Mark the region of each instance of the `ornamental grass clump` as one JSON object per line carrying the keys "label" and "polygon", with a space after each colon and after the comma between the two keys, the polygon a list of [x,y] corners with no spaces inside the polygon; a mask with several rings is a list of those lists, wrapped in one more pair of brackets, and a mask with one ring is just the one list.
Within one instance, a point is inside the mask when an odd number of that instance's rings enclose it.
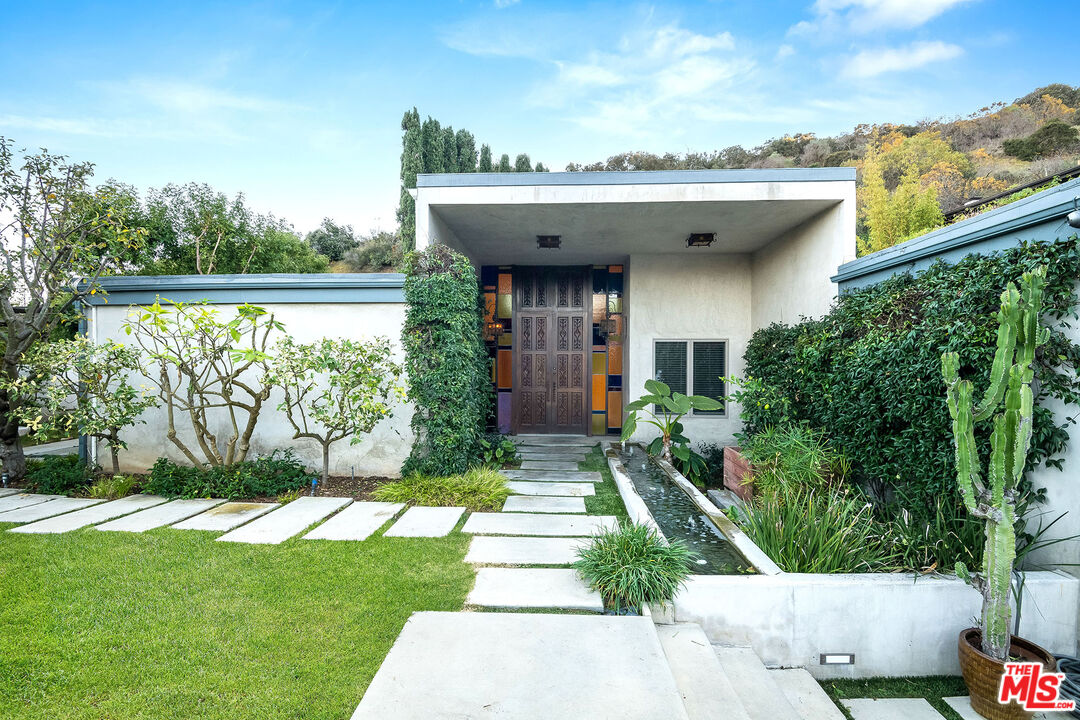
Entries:
{"label": "ornamental grass clump", "polygon": [[441,476],[414,475],[378,486],[372,494],[376,500],[387,502],[399,502],[415,505],[437,507],[464,507],[473,512],[500,510],[510,492],[506,485],[505,478],[498,472],[489,468],[477,467],[459,475]]}
{"label": "ornamental grass clump", "polygon": [[653,528],[624,521],[615,529],[606,530],[595,536],[588,546],[578,549],[578,559],[573,566],[590,586],[600,592],[607,607],[619,610],[626,608],[638,610],[647,603],[666,603],[673,599],[690,574],[696,555],[681,541],[668,542]]}

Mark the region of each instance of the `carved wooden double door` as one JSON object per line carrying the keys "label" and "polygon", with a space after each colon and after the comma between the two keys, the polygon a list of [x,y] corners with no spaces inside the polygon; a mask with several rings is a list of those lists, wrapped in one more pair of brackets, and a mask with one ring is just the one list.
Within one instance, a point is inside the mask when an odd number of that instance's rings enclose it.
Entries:
{"label": "carved wooden double door", "polygon": [[558,433],[587,434],[589,415],[589,366],[592,338],[590,310],[591,288],[589,268],[569,267],[518,267],[514,273],[513,343],[515,357],[513,407],[514,431],[518,433]]}

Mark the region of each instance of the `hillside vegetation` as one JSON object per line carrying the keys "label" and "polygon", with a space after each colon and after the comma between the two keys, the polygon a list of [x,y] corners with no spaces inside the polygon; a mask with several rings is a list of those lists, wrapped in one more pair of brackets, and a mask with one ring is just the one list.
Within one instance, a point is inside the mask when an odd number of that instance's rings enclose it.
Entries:
{"label": "hillside vegetation", "polygon": [[1009,103],[999,102],[963,117],[920,121],[914,124],[859,124],[850,132],[831,137],[819,137],[812,133],[796,133],[768,141],[750,151],[736,145],[718,151],[656,154],[645,152],[625,152],[591,164],[568,164],[567,171],[611,171],[688,169],[819,167],[849,166],[857,168],[858,230],[860,255],[883,249],[945,224],[944,214],[962,207],[969,200],[993,196],[1014,187],[1052,176],[1080,164],[1080,87],[1052,83]]}

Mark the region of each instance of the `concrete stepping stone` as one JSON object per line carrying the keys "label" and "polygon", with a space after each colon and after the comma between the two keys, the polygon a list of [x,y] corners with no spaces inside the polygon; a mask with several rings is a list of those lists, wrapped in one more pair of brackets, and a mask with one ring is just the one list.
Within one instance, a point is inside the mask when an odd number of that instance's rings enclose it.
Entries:
{"label": "concrete stepping stone", "polygon": [[110,520],[118,517],[166,503],[168,498],[158,496],[137,494],[96,505],[72,512],[51,517],[10,530],[19,533],[63,533]]}
{"label": "concrete stepping stone", "polygon": [[729,680],[751,720],[801,720],[799,715],[752,648],[746,647],[721,647],[713,646],[714,651],[726,676]]}
{"label": "concrete stepping stone", "polygon": [[283,506],[279,509],[227,533],[216,540],[223,542],[237,542],[253,544],[280,544],[353,501],[351,497],[317,497],[303,496]]}
{"label": "concrete stepping stone", "polygon": [[578,497],[591,496],[595,494],[593,483],[561,482],[541,482],[519,481],[509,481],[505,484],[512,492],[520,495],[539,496],[553,496]]}
{"label": "concrete stepping stone", "polygon": [[404,503],[372,502],[354,502],[339,513],[330,518],[324,523],[305,535],[303,539],[343,540],[363,541],[399,513],[404,506]]}
{"label": "concrete stepping stone", "polygon": [[587,457],[588,453],[583,450],[558,448],[527,448],[523,449],[519,449],[518,454],[522,459],[547,460],[582,461]]}
{"label": "concrete stepping stone", "polygon": [[5,497],[9,495],[18,494],[22,492],[19,488],[0,488],[0,498]]}
{"label": "concrete stepping stone", "polygon": [[429,507],[415,506],[408,509],[397,522],[384,533],[384,537],[444,537],[455,527],[466,508],[461,507]]}
{"label": "concrete stepping stone", "polygon": [[0,512],[4,512],[34,505],[64,497],[60,495],[37,494],[31,493],[20,493],[0,498]]}
{"label": "concrete stepping stone", "polygon": [[119,531],[137,533],[169,525],[191,517],[226,502],[224,499],[179,499],[131,514],[96,526],[96,530],[107,531]]}
{"label": "concrete stepping stone", "polygon": [[463,527],[463,532],[476,534],[495,535],[587,537],[604,528],[613,528],[618,524],[614,516],[593,516],[515,513],[472,513]]}
{"label": "concrete stepping stone", "polygon": [[603,612],[603,602],[600,593],[587,586],[574,569],[496,568],[478,568],[475,585],[466,600],[466,604],[480,607],[505,609],[550,608]]}
{"label": "concrete stepping stone", "polygon": [[530,482],[603,482],[603,477],[599,471],[565,471],[531,470],[518,469],[520,470],[505,470],[500,473],[511,480]]}
{"label": "concrete stepping stone", "polygon": [[578,463],[571,461],[549,460],[523,460],[520,466],[520,470],[536,470],[559,471],[578,471]]}
{"label": "concrete stepping stone", "polygon": [[19,508],[0,513],[0,522],[29,523],[65,513],[83,509],[103,502],[105,500],[62,497],[29,506]]}
{"label": "concrete stepping stone", "polygon": [[230,530],[265,514],[279,507],[278,503],[228,502],[173,525],[175,529],[214,531],[221,532]]}
{"label": "concrete stepping stone", "polygon": [[579,720],[583,718],[618,718],[622,720],[688,720],[650,619],[560,614],[418,612],[411,616],[373,679],[352,718],[356,720],[429,720],[433,718],[498,718],[502,720]]}
{"label": "concrete stepping stone", "polygon": [[931,706],[925,698],[897,698],[875,699],[864,698],[858,699],[840,700],[841,704],[847,709],[853,720],[943,720],[943,716]]}
{"label": "concrete stepping stone", "polygon": [[508,497],[503,506],[502,512],[566,513],[586,513],[586,508],[582,497],[562,497],[517,495]]}
{"label": "concrete stepping stone", "polygon": [[601,441],[597,438],[581,436],[531,434],[515,436],[515,441],[519,448],[523,447],[534,446],[544,447],[549,446],[572,447],[582,447],[589,450]]}
{"label": "concrete stepping stone", "polygon": [[577,549],[586,545],[588,540],[577,538],[474,536],[464,561],[475,564],[500,565],[568,565],[577,560]]}

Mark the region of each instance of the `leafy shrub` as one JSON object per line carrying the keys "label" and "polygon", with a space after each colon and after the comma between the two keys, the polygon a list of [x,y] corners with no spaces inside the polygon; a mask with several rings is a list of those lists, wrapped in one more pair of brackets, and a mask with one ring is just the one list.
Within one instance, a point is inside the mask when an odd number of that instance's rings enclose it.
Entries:
{"label": "leafy shrub", "polygon": [[37,492],[48,494],[70,494],[84,489],[91,482],[92,470],[76,455],[47,456],[27,461],[26,481],[28,486]]}
{"label": "leafy shrub", "polygon": [[838,573],[871,572],[892,569],[894,565],[892,554],[885,541],[882,527],[874,522],[871,504],[857,491],[839,492],[792,487],[781,496],[766,496],[757,499],[743,509],[734,511],[734,519],[751,540],[786,572],[811,573]]}
{"label": "leafy shrub", "polygon": [[600,592],[607,606],[617,609],[630,608],[639,610],[646,603],[665,603],[671,601],[690,574],[695,555],[681,540],[666,542],[653,528],[624,521],[615,529],[608,529],[593,537],[590,544],[577,550],[578,559],[573,566],[590,586]]}
{"label": "leafy shrub", "polygon": [[754,490],[762,494],[772,496],[786,495],[790,491],[804,488],[819,490],[839,484],[846,475],[851,464],[829,445],[822,431],[813,429],[805,424],[770,426],[759,433],[744,438],[741,444],[741,452],[754,468]]}
{"label": "leafy shrub", "polygon": [[376,272],[391,268],[395,269],[401,267],[403,260],[401,240],[396,234],[384,231],[376,233],[367,238],[363,238],[353,247],[344,251],[341,258],[350,269],[355,272]]}
{"label": "leafy shrub", "polygon": [[124,497],[134,492],[138,483],[135,477],[128,475],[115,475],[99,479],[90,486],[88,493],[91,498],[114,499]]}
{"label": "leafy shrub", "polygon": [[293,490],[301,490],[310,484],[313,477],[295,457],[290,450],[275,451],[270,455],[226,466],[203,468],[179,465],[166,458],[158,458],[142,488],[148,493],[172,497],[196,498],[207,497],[218,497],[231,499],[257,497],[275,497]]}
{"label": "leafy shrub", "polygon": [[[939,360],[943,351],[959,351],[964,376],[989,377],[1002,281],[1018,278],[1023,272],[1044,264],[1049,267],[1044,319],[1052,327],[1069,317],[1076,307],[1075,280],[1080,274],[1080,253],[1076,237],[1047,244],[1029,243],[992,255],[970,255],[953,266],[940,261],[916,275],[898,275],[876,285],[843,293],[828,316],[794,326],[774,325],[754,333],[745,355],[747,374],[769,389],[766,396],[752,390],[741,399],[742,417],[748,432],[757,432],[776,421],[775,404],[757,399],[786,398],[785,420],[824,430],[834,448],[851,461],[851,481],[873,489],[877,498],[893,497],[912,512],[928,512],[937,496],[956,496],[951,420],[945,404]],[[1068,439],[1065,425],[1058,425],[1044,401],[1053,397],[1071,405],[1080,401],[1080,387],[1075,370],[1080,364],[1080,348],[1056,328],[1034,363],[1040,383],[1028,469],[1040,462],[1061,468],[1059,455]],[[975,430],[981,453],[988,452],[990,423],[980,423]]]}
{"label": "leafy shrub", "polygon": [[1027,161],[1059,154],[1073,152],[1080,146],[1080,139],[1076,128],[1060,120],[1051,120],[1027,137],[1004,140],[1002,147],[1006,154]]}
{"label": "leafy shrub", "polygon": [[482,453],[482,461],[485,467],[500,469],[509,464],[518,462],[519,458],[516,444],[506,436],[496,433],[488,433],[480,442]]}
{"label": "leafy shrub", "polygon": [[402,502],[414,505],[441,507],[464,507],[471,511],[499,511],[510,493],[503,476],[496,471],[488,468],[474,468],[462,474],[447,476],[435,476],[413,475],[377,487],[372,495],[377,500],[387,502]]}
{"label": "leafy shrub", "polygon": [[412,420],[415,439],[411,454],[402,467],[402,475],[446,476],[463,473],[481,461],[481,443],[492,396],[487,352],[482,340],[479,290],[475,272],[467,258],[442,245],[435,244],[421,252],[408,254],[404,293],[408,304],[402,339],[406,350],[406,371],[410,385],[409,395],[415,407]]}
{"label": "leafy shrub", "polygon": [[724,477],[724,447],[716,443],[707,442],[700,445],[698,449],[700,455],[703,459],[706,467],[706,471],[702,479],[706,487],[723,487]]}

